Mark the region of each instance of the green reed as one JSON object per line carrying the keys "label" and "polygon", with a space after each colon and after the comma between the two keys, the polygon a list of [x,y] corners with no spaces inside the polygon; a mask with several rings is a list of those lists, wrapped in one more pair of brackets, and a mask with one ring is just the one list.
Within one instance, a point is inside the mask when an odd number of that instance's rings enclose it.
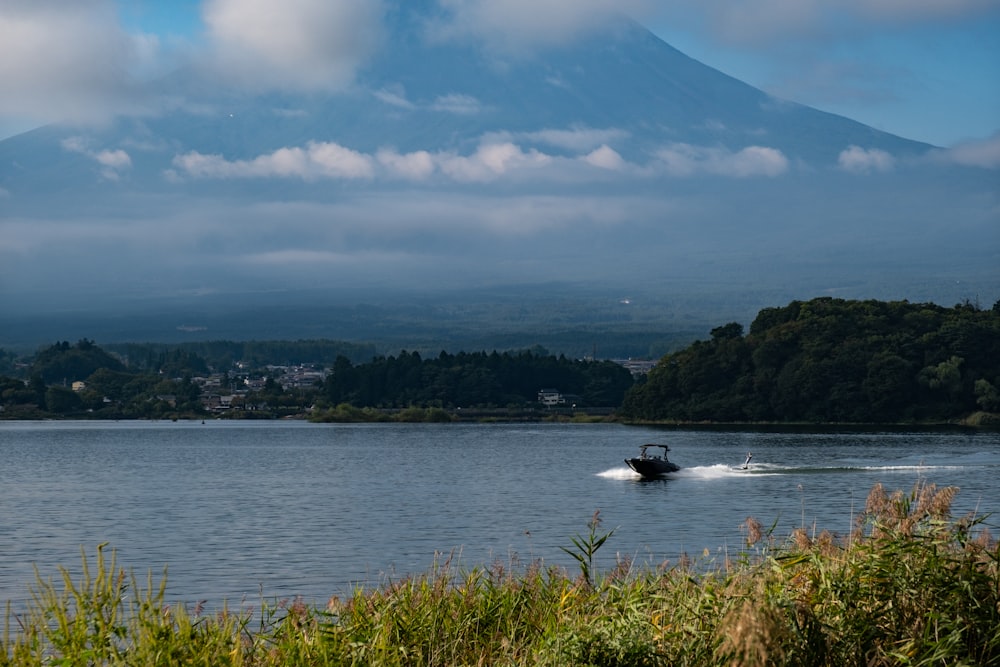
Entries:
{"label": "green reed", "polygon": [[1000,665],[1000,552],[981,517],[952,518],[949,509],[956,490],[921,483],[908,493],[874,487],[852,533],[842,537],[798,529],[781,544],[753,518],[746,521],[745,547],[735,559],[640,565],[620,557],[611,570],[596,572],[592,556],[612,535],[600,531],[596,513],[587,535],[574,537],[568,551],[580,565],[579,575],[540,563],[495,563],[489,567],[459,568],[445,558],[426,573],[355,590],[345,599],[333,598],[319,609],[299,600],[263,602],[256,614],[221,612],[211,615],[164,602],[166,575],[156,584],[150,574],[142,585],[118,566],[115,555],[100,545],[92,562],[84,553],[82,572],[77,581],[64,569],[56,583],[38,576],[26,611],[16,613],[8,606],[0,650],[0,665],[618,665]]}

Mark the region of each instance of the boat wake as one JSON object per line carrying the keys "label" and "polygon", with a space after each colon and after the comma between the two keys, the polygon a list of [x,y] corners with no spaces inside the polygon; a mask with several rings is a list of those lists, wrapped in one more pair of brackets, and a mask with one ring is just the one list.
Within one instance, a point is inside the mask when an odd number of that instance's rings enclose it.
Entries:
{"label": "boat wake", "polygon": [[767,465],[754,465],[745,469],[740,466],[729,465],[720,463],[706,466],[696,466],[688,468],[683,468],[677,473],[678,477],[683,477],[695,479],[717,479],[744,476],[751,474],[768,474]]}
{"label": "boat wake", "polygon": [[[745,474],[749,472],[723,464],[718,464],[711,466],[700,466],[689,468],[682,467],[680,470],[664,474],[661,479],[692,478],[710,479]],[[627,467],[616,467],[597,473],[597,476],[608,479],[633,480],[643,479],[642,476]]]}
{"label": "boat wake", "polygon": [[[764,463],[754,463],[745,469],[739,465],[718,463],[710,465],[683,467],[678,471],[665,474],[663,479],[725,479],[750,476],[801,475],[821,474],[882,473],[920,474],[940,470],[961,470],[969,467],[960,465],[929,465],[925,463],[869,464],[865,463],[832,465],[825,466],[817,465],[792,466]],[[642,477],[624,465],[597,473],[597,477],[620,480],[635,480]]]}
{"label": "boat wake", "polygon": [[[685,468],[664,474],[662,479],[678,479],[682,478],[693,479],[717,479],[725,477],[735,477],[741,475],[745,475],[749,472],[761,472],[750,470],[743,470],[738,466],[734,467],[723,463],[717,463],[710,466],[695,466],[691,468]],[[622,466],[597,473],[597,476],[606,479],[624,479],[631,480],[642,479],[641,475],[630,468]]]}
{"label": "boat wake", "polygon": [[608,479],[619,479],[623,480],[640,479],[640,475],[629,468],[624,466],[613,468],[596,474],[598,477],[602,477]]}
{"label": "boat wake", "polygon": [[955,465],[930,465],[926,463],[887,463],[883,464],[863,463],[849,463],[826,465],[808,465],[794,466],[764,463],[755,463],[746,468],[736,465],[717,464],[708,466],[700,466],[682,469],[679,474],[694,478],[712,479],[739,476],[756,476],[830,474],[875,473],[896,473],[907,474],[946,470],[964,470],[967,466]]}

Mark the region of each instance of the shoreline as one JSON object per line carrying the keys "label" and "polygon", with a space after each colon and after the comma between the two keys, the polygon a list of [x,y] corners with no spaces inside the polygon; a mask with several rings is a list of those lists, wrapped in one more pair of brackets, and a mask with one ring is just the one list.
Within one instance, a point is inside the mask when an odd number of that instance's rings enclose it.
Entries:
{"label": "shoreline", "polygon": [[790,422],[628,421],[620,419],[609,409],[541,413],[529,410],[471,409],[452,412],[437,410],[428,419],[426,410],[418,408],[380,409],[357,409],[348,418],[318,417],[301,413],[286,415],[249,415],[236,417],[213,415],[179,414],[153,418],[76,415],[54,415],[41,412],[11,417],[0,411],[0,422],[188,422],[254,422],[299,421],[319,424],[382,423],[405,424],[450,424],[533,423],[620,424],[624,426],[671,430],[792,432],[817,430],[850,432],[885,431],[1000,431],[1000,415],[987,414],[983,417],[971,416],[966,418],[944,422],[898,422],[892,423],[870,422]]}

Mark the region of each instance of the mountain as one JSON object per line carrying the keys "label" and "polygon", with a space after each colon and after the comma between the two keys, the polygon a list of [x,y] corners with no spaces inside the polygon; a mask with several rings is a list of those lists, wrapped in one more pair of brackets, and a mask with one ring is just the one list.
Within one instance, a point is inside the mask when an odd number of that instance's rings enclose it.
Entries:
{"label": "mountain", "polygon": [[[70,321],[83,315],[119,323],[98,340],[173,333],[185,316],[209,311],[222,318],[232,302],[242,311],[302,303],[289,319],[289,333],[308,328],[311,304],[406,303],[441,295],[441,301],[516,298],[555,282],[609,298],[642,291],[658,302],[717,304],[721,315],[750,316],[762,307],[818,295],[953,302],[1000,295],[1000,239],[995,172],[953,164],[942,150],[764,93],[686,56],[624,17],[570,45],[514,55],[493,52],[470,40],[431,38],[428,3],[397,4],[387,17],[384,44],[344,90],[326,93],[254,92],[222,84],[194,66],[154,82],[146,92],[154,112],[120,117],[103,127],[46,126],[0,142],[0,307],[0,346],[28,334],[76,338]],[[139,332],[127,325],[132,313],[169,312],[170,317]],[[686,314],[668,306],[662,318],[643,323],[670,329]],[[249,324],[243,338],[263,336]]]}

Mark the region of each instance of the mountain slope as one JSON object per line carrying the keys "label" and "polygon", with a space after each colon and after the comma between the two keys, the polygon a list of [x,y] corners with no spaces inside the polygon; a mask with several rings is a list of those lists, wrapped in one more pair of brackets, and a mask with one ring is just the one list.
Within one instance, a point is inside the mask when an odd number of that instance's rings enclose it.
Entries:
{"label": "mountain slope", "polygon": [[[333,141],[367,154],[389,145],[401,151],[472,150],[488,132],[528,133],[579,128],[608,131],[614,148],[625,157],[640,160],[653,148],[672,143],[719,146],[735,151],[757,143],[818,165],[835,165],[839,152],[852,145],[887,151],[901,157],[923,154],[931,147],[881,132],[851,120],[778,99],[685,56],[640,26],[627,20],[570,48],[549,50],[539,55],[502,59],[463,43],[430,43],[419,38],[417,18],[397,22],[392,44],[359,74],[357,86],[342,93],[324,96],[277,94],[252,96],[211,86],[189,69],[160,81],[161,94],[186,101],[173,111],[142,119],[122,118],[106,129],[85,131],[92,146],[159,150],[158,169],[135,170],[154,185],[173,156],[188,149],[240,160],[312,141]],[[20,167],[3,171],[0,185],[10,192],[72,181],[88,161],[85,155],[68,151],[58,143],[75,131],[44,128],[0,142],[0,163]],[[551,151],[561,147],[520,136],[525,145],[545,146]]]}
{"label": "mountain slope", "polygon": [[46,127],[0,142],[0,300],[8,313],[144,306],[193,294],[259,293],[262,303],[275,303],[291,292],[423,291],[550,282],[605,287],[621,294],[638,287],[668,296],[697,283],[699,293],[756,308],[822,293],[859,297],[959,300],[1000,291],[1000,236],[994,171],[951,165],[943,152],[822,111],[780,100],[691,59],[628,19],[567,46],[512,55],[485,50],[472,41],[428,39],[426,3],[414,3],[389,15],[386,42],[347,89],[330,94],[250,93],[205,78],[196,68],[180,71],[150,85],[150,98],[161,100],[159,113],[118,119],[105,127]]}

